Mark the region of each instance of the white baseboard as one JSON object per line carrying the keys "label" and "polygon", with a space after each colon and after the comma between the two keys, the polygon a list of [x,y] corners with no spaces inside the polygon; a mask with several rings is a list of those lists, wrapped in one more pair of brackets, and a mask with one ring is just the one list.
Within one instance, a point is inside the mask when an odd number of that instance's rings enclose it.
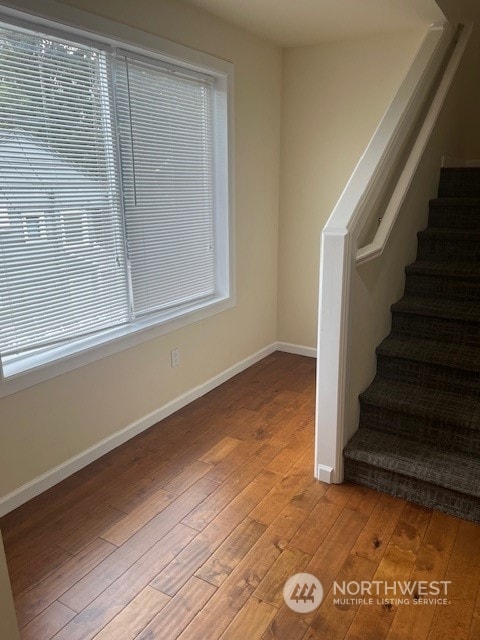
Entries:
{"label": "white baseboard", "polygon": [[282,342],[276,342],[276,348],[277,350],[289,353],[305,356],[316,358],[317,354],[316,348]]}
{"label": "white baseboard", "polygon": [[275,342],[246,358],[200,385],[179,396],[153,412],[143,417],[117,432],[93,445],[84,451],[0,498],[0,517],[8,513],[66,478],[117,447],[210,391],[277,350],[305,356],[316,357],[316,350],[312,348],[280,342]]}
{"label": "white baseboard", "polygon": [[330,484],[332,483],[333,471],[331,467],[321,464],[317,464],[317,473],[316,478],[320,481]]}
{"label": "white baseboard", "polygon": [[277,350],[282,350],[277,343],[273,343],[239,362],[198,386],[172,400],[157,410],[143,417],[119,431],[95,444],[84,451],[6,495],[0,498],[0,517],[13,510],[56,484],[127,441],[210,391]]}

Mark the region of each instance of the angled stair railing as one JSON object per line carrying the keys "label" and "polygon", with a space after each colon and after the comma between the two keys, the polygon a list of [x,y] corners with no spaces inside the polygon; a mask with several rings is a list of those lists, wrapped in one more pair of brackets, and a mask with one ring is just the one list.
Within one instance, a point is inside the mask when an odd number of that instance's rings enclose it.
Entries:
{"label": "angled stair railing", "polygon": [[[356,266],[380,256],[383,252],[390,236],[423,154],[432,134],[467,46],[472,30],[471,26],[460,29],[453,35],[449,24],[431,26],[411,67],[392,103],[389,107],[352,175],[323,230],[321,243],[317,383],[315,474],[318,479],[327,482],[341,482],[343,478],[343,448],[345,444],[345,434],[348,351],[351,318],[352,278]],[[361,237],[367,227],[376,219],[381,219],[373,240],[359,249]]]}
{"label": "angled stair railing", "polygon": [[426,117],[417,136],[407,161],[394,190],[391,198],[380,221],[378,229],[373,240],[367,245],[357,250],[356,257],[356,264],[359,265],[379,257],[383,252],[396,222],[407,193],[438,118],[463,56],[471,34],[472,27],[470,26],[466,29],[462,27],[458,33],[458,40],[448,63]]}

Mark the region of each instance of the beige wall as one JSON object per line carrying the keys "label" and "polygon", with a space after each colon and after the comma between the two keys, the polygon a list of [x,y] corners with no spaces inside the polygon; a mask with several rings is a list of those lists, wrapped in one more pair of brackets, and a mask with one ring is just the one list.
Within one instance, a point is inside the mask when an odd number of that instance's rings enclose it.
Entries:
{"label": "beige wall", "polygon": [[7,566],[5,556],[2,537],[0,531],[0,640],[17,640],[19,637],[16,617],[13,602]]}
{"label": "beige wall", "polygon": [[[178,3],[161,0],[82,0],[69,3],[232,61],[235,66],[235,121],[236,243],[237,305],[233,309],[0,400],[0,496],[8,493],[140,418],[276,340],[278,199],[281,70],[281,54],[279,49],[204,13]],[[169,352],[172,347],[180,347],[182,362],[178,368],[171,370]],[[32,8],[41,6],[30,0]]]}
{"label": "beige wall", "polygon": [[474,22],[474,29],[469,47],[462,66],[462,70],[457,83],[453,99],[457,102],[455,117],[459,120],[454,124],[457,138],[456,145],[459,159],[480,160],[480,126],[478,126],[478,115],[480,107],[480,84],[476,76],[480,62],[480,2],[476,0],[435,0],[440,8],[453,24],[461,23],[466,24],[470,22]]}
{"label": "beige wall", "polygon": [[435,0],[436,3],[447,18],[452,24],[456,24],[459,22],[464,22],[470,20],[480,20],[480,6],[477,0]]}
{"label": "beige wall", "polygon": [[480,127],[479,123],[480,103],[480,84],[478,81],[478,70],[480,66],[480,17],[474,30],[466,61],[464,67],[464,71],[460,78],[461,86],[461,90],[458,94],[460,103],[458,106],[459,120],[463,125],[460,132],[460,143],[463,152],[461,156],[471,161],[475,160],[480,162]]}
{"label": "beige wall", "polygon": [[421,42],[424,32],[419,31],[285,50],[283,58],[283,85],[280,200],[278,340],[312,347],[316,345],[319,251],[321,231],[363,151],[400,84]]}

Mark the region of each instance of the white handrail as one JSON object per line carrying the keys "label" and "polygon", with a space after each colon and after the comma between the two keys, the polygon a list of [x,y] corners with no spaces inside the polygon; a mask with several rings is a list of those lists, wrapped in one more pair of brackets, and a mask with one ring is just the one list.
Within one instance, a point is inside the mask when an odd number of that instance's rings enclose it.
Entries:
{"label": "white handrail", "polygon": [[[386,190],[393,180],[396,171],[400,171],[399,164],[442,67],[452,38],[451,27],[447,24],[431,26],[407,75],[358,164],[322,232],[321,245],[317,375],[315,474],[318,479],[329,482],[340,482],[343,478],[343,454],[347,389],[347,354],[350,331],[351,282],[357,259],[357,244],[361,232],[388,194]],[[410,181],[410,171],[415,172],[416,166],[411,154],[388,206],[374,242],[381,243],[381,251],[390,234]],[[443,77],[439,90],[445,91],[444,100],[466,45],[471,30],[465,28],[446,71],[453,73],[451,79]],[[426,136],[432,132],[432,128],[421,128],[421,141],[415,143],[415,151],[421,155]],[[369,252],[377,254],[378,248],[376,243],[374,247],[364,247]],[[442,108],[436,96],[431,108]]]}
{"label": "white handrail", "polygon": [[416,139],[413,147],[379,225],[373,241],[356,252],[356,265],[363,264],[380,256],[383,252],[393,229],[424,152],[430,139],[467,46],[472,30],[471,24],[461,32],[456,46],[448,64],[424,122]]}

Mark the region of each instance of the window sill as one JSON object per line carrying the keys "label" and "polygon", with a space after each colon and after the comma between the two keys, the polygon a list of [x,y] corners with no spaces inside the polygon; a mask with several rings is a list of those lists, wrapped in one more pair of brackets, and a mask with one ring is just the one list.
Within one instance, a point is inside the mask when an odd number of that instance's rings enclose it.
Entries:
{"label": "window sill", "polygon": [[0,382],[0,398],[17,392],[135,346],[233,307],[235,303],[232,297],[217,297],[206,301],[202,301],[181,310],[181,315],[177,309],[161,316],[141,320],[130,326],[106,331],[91,337],[78,340],[71,344],[55,347],[43,352],[30,355],[3,365],[3,377]]}

